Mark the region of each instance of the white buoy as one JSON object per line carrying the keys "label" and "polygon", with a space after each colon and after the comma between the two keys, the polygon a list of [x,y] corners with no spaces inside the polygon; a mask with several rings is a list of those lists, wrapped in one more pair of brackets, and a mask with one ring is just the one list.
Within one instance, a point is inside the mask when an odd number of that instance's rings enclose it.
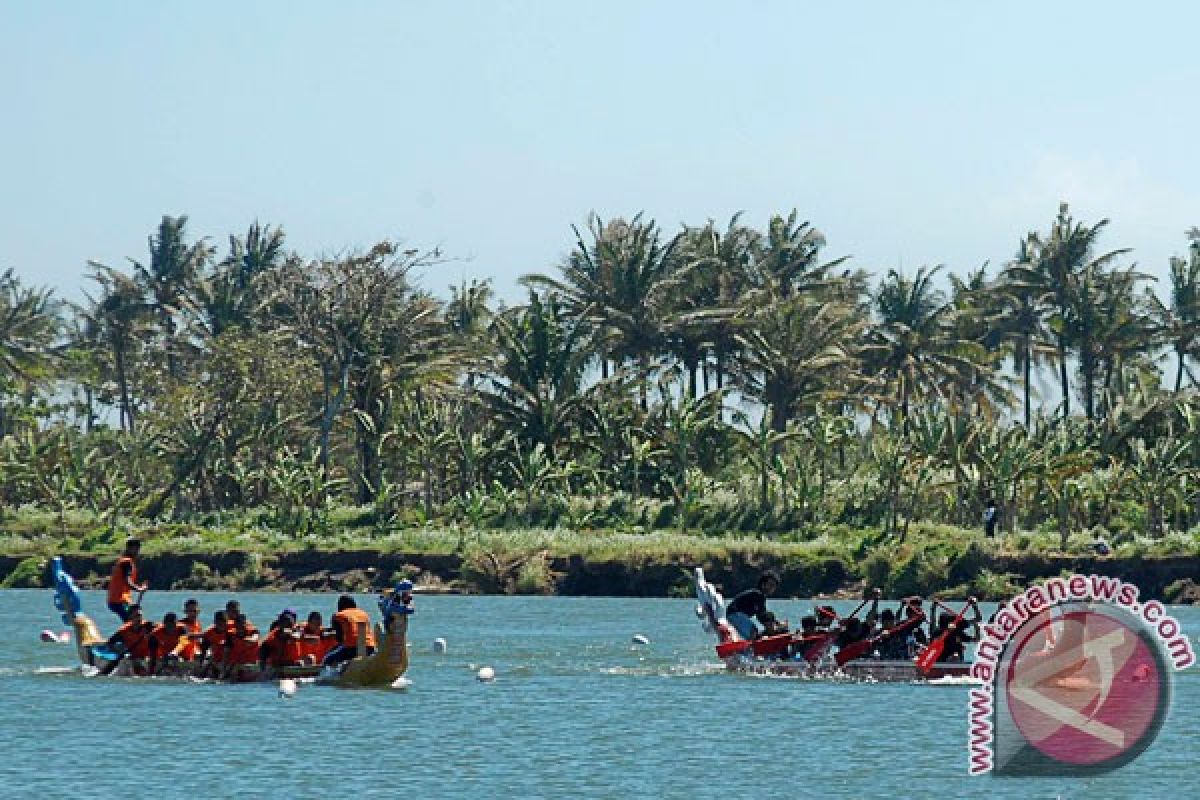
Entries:
{"label": "white buoy", "polygon": [[639,645],[647,645],[650,643],[650,639],[646,636],[642,634],[635,634],[632,638],[632,643]]}
{"label": "white buoy", "polygon": [[493,667],[485,666],[479,669],[476,676],[478,681],[486,683],[494,681],[496,676]]}
{"label": "white buoy", "polygon": [[68,631],[63,631],[58,634],[58,642],[65,644],[71,642],[71,633]]}
{"label": "white buoy", "polygon": [[401,676],[391,683],[391,688],[398,690],[407,690],[412,684],[411,680],[404,676]]}
{"label": "white buoy", "polygon": [[282,698],[291,698],[297,693],[297,685],[295,680],[286,678],[279,681],[279,696]]}
{"label": "white buoy", "polygon": [[444,654],[447,652],[448,646],[446,639],[439,637],[434,640],[433,645],[433,651],[438,654]]}

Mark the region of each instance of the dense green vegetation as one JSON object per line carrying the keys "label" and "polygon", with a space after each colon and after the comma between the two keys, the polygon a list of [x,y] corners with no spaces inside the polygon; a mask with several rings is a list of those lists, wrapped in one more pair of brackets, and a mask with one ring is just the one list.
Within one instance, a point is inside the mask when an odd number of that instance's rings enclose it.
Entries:
{"label": "dense green vegetation", "polygon": [[[127,527],[174,531],[161,546],[207,549],[235,529],[266,549],[438,535],[461,550],[494,529],[565,529],[633,549],[660,547],[664,531],[792,543],[845,541],[834,548],[856,563],[887,556],[941,525],[978,530],[986,499],[997,498],[1007,547],[1084,551],[1097,533],[1113,546],[1193,553],[1199,516],[1200,408],[1192,366],[1200,351],[1200,230],[1169,267],[1170,286],[1154,286],[1124,251],[1100,246],[1106,224],[1076,221],[1064,205],[1046,231],[1026,234],[1002,267],[953,274],[937,266],[873,276],[844,258],[828,257],[824,236],[792,211],[757,229],[740,218],[667,232],[645,218],[587,221],[562,263],[525,278],[525,302],[503,308],[487,282],[465,282],[441,300],[422,285],[446,257],[386,241],[361,252],[312,259],[289,251],[282,229],[256,224],[222,248],[189,234],[185,217],[164,217],[142,257],[121,268],[93,263],[87,303],[70,305],[6,272],[0,279],[0,508],[10,534],[4,552],[38,545],[17,529],[34,516],[59,546],[106,550]],[[1052,398],[1038,397],[1036,376],[1046,374],[1058,390]]]}

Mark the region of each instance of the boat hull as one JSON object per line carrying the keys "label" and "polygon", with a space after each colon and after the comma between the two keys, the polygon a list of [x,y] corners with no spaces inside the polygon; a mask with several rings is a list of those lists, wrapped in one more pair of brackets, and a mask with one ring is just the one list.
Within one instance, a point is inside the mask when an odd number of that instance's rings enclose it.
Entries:
{"label": "boat hull", "polygon": [[827,667],[812,665],[805,661],[746,658],[729,658],[724,661],[728,670],[744,674],[774,675],[815,679],[842,680],[870,682],[903,682],[934,681],[949,678],[964,679],[969,677],[971,667],[969,663],[938,662],[926,676],[919,671],[913,660],[862,660],[849,662],[839,668],[832,664]]}

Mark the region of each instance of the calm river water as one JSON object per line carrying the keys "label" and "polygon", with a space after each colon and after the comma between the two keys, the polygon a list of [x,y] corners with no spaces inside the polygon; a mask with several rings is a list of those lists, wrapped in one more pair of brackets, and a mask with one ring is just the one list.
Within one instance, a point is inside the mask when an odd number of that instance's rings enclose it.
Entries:
{"label": "calm river water", "polygon": [[[868,797],[911,798],[1195,797],[1200,794],[1200,670],[1177,674],[1173,712],[1162,735],[1146,754],[1122,770],[1087,780],[967,778],[965,751],[966,688],[911,685],[855,685],[724,674],[692,612],[690,600],[457,597],[420,597],[411,632],[413,658],[408,691],[345,691],[306,685],[289,701],[268,685],[225,686],[122,679],[88,679],[52,670],[75,664],[74,647],[41,644],[36,635],[44,627],[61,628],[48,591],[0,591],[0,742],[0,798],[147,798],[201,797],[644,798]],[[285,606],[331,614],[335,595],[242,595],[243,608],[262,628]],[[184,593],[149,593],[145,605],[154,619],[181,606]],[[85,608],[110,632],[114,622],[97,593],[86,593]],[[1190,636],[1200,635],[1200,609],[1174,609]],[[783,615],[795,620],[812,604],[781,600]],[[499,678],[490,685],[476,682],[475,668],[492,665]],[[206,619],[227,597],[200,593]],[[436,636],[448,639],[449,653],[435,656],[431,644]],[[650,645],[631,644],[636,632],[650,637]]]}

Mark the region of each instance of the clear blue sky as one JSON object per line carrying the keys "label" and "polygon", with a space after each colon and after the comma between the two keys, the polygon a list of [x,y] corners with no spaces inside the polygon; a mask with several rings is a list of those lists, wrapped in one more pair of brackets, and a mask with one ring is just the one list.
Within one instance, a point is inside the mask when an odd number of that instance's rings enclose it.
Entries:
{"label": "clear blue sky", "polygon": [[569,225],[595,210],[606,216],[645,211],[669,228],[746,210],[748,221],[762,224],[771,212],[795,207],[828,235],[830,256],[848,254],[870,271],[943,262],[956,271],[1009,258],[1024,230],[1047,227],[1063,198],[1085,219],[1112,218],[1108,246],[1132,246],[1142,266],[1161,275],[1167,256],[1185,250],[1184,229],[1200,223],[1200,159],[1196,158],[1199,6],[1192,3],[982,3],[476,2],[0,2],[0,265],[76,297],[90,257],[114,264],[145,254],[145,239],[163,213],[190,215],[192,232],[224,242],[255,219],[284,225],[294,249],[313,255],[397,237],[465,258],[425,277],[436,291],[467,276],[493,277],[502,296],[515,298],[517,276],[551,267],[571,245]]}

